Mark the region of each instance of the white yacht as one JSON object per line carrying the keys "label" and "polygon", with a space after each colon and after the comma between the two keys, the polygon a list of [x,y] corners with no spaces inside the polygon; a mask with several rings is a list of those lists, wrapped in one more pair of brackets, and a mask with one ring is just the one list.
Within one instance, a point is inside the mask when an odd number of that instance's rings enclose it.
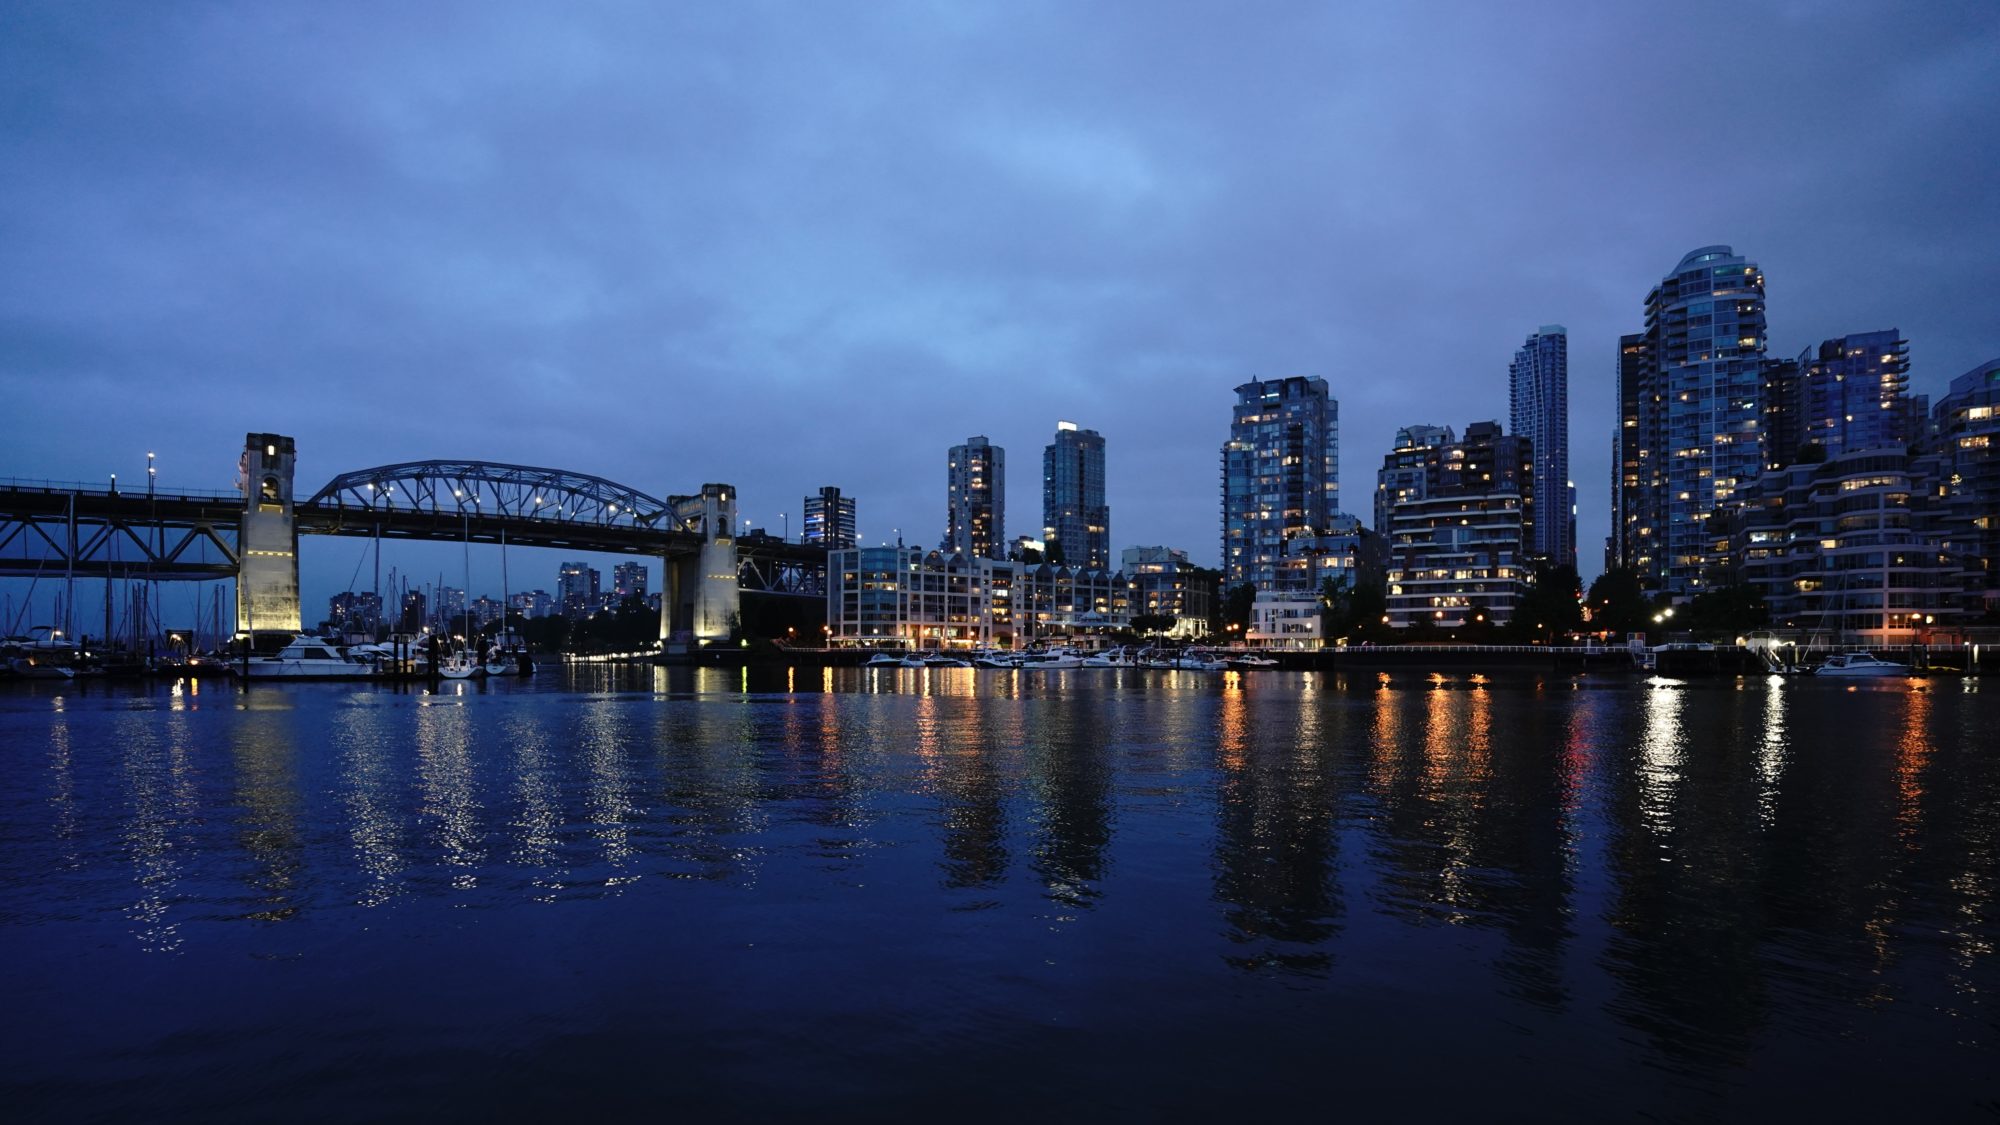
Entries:
{"label": "white yacht", "polygon": [[351,654],[339,644],[316,637],[301,634],[295,637],[279,652],[271,655],[252,655],[248,662],[238,664],[249,680],[360,680],[373,678],[376,673],[372,664]]}
{"label": "white yacht", "polygon": [[901,667],[905,665],[905,657],[900,653],[885,651],[880,651],[873,654],[864,666],[871,667]]}
{"label": "white yacht", "polygon": [[1880,659],[1868,652],[1833,654],[1813,673],[1817,676],[1828,677],[1865,678],[1906,677],[1915,674],[1910,666]]}

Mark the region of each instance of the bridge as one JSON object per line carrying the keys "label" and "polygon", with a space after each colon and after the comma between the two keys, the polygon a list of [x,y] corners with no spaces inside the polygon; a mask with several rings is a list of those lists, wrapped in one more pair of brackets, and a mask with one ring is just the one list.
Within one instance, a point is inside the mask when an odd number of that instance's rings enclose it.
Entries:
{"label": "bridge", "polygon": [[665,564],[659,637],[664,643],[684,636],[702,643],[727,638],[745,592],[795,598],[824,597],[825,551],[739,532],[734,488],[710,483],[695,494],[660,499],[604,478],[563,470],[476,461],[411,461],[340,474],[304,500],[295,499],[296,444],[284,434],[247,434],[235,491],[157,491],[149,478],[145,492],[53,482],[0,481],[0,577],[137,578],[156,580],[235,580],[238,632],[297,632],[303,627],[297,567],[300,534],[515,545],[654,557]]}

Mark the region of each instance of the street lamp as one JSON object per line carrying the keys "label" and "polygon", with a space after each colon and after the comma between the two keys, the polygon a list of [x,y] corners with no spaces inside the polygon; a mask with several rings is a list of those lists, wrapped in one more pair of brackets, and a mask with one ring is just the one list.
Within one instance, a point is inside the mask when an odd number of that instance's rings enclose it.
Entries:
{"label": "street lamp", "polygon": [[154,495],[156,474],[155,455],[154,451],[149,451],[147,455],[148,467],[148,497],[150,498]]}

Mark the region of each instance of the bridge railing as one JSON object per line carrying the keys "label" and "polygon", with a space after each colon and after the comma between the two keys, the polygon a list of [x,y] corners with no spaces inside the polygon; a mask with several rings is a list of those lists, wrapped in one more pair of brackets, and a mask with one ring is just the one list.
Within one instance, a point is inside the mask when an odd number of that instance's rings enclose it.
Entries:
{"label": "bridge railing", "polygon": [[[83,493],[101,496],[117,496],[124,498],[147,495],[144,486],[113,489],[107,483],[54,480],[40,478],[0,477],[0,490],[57,493]],[[237,489],[219,490],[195,489],[183,487],[164,488],[155,483],[152,495],[162,499],[221,499],[240,500],[242,493]]]}

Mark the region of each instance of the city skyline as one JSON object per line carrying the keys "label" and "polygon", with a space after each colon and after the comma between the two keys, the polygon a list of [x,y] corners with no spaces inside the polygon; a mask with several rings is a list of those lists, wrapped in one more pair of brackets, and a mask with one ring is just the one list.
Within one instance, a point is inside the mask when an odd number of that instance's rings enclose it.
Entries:
{"label": "city skyline", "polygon": [[[1084,418],[1119,449],[1106,497],[1119,516],[1113,547],[1167,543],[1214,567],[1213,454],[1229,389],[1249,378],[1323,377],[1343,408],[1345,477],[1367,482],[1401,426],[1507,418],[1506,358],[1535,324],[1567,325],[1580,569],[1594,575],[1608,525],[1617,339],[1637,328],[1637,298],[1691,247],[1726,243],[1769,272],[1770,357],[1893,325],[1909,343],[1910,391],[1939,398],[1950,380],[2000,354],[1990,295],[2000,283],[2000,222],[1983,203],[1996,158],[1974,135],[1999,93],[2000,16],[1984,11],[1733,12],[1726,42],[1675,12],[1276,12],[1266,21],[1216,21],[1195,13],[883,12],[857,22],[738,13],[519,13],[412,69],[399,46],[447,31],[446,16],[411,12],[308,37],[284,6],[250,12],[38,10],[9,17],[0,223],[15,254],[0,329],[0,380],[18,407],[0,422],[0,475],[137,480],[155,450],[164,484],[227,489],[242,432],[296,436],[301,490],[362,466],[450,456],[570,467],[662,496],[729,481],[749,522],[779,532],[806,492],[830,479],[864,502],[862,540],[936,541],[936,452],[971,432],[1032,451],[1054,417]],[[1727,113],[1753,142],[1729,154],[1730,193],[1685,192],[1663,153],[1704,137],[1702,114]],[[308,549],[307,599],[345,587],[352,545]],[[1451,74],[1391,102],[1373,94],[1417,53]],[[496,96],[492,73],[524,73],[567,92],[552,105]],[[457,570],[451,549],[396,548],[408,571]],[[1895,162],[1853,157],[1851,136],[1895,137]],[[1039,510],[1032,474],[1015,474],[1014,511]],[[1741,81],[1689,87],[1686,58]],[[749,83],[669,62],[714,56]],[[1532,81],[1506,63],[1526,51],[1552,63]],[[1254,72],[1184,62],[1260,58]]]}

